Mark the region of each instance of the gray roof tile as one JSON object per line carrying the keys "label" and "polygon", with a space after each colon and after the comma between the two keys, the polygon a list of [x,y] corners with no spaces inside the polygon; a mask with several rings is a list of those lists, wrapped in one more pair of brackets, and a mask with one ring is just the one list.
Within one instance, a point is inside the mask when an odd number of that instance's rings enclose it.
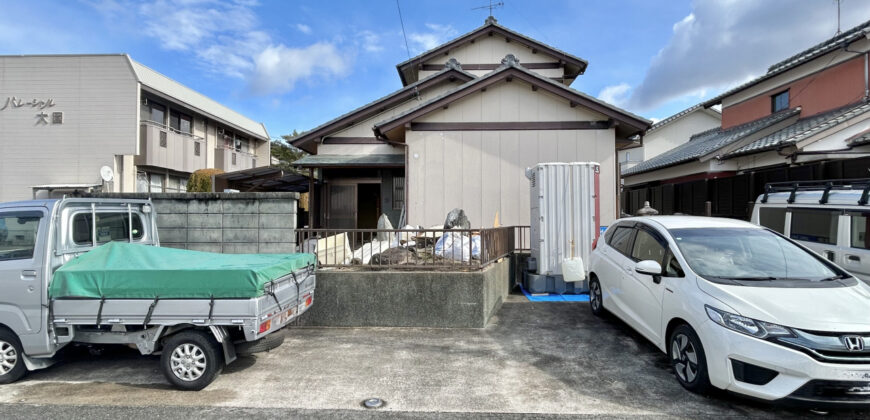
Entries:
{"label": "gray roof tile", "polygon": [[689,141],[670,150],[623,171],[622,175],[633,175],[667,167],[694,160],[738,141],[765,128],[798,114],[800,109],[796,108],[779,112],[763,118],[737,126],[726,129],[716,128],[693,135]]}
{"label": "gray roof tile", "polygon": [[861,102],[830,111],[799,119],[795,123],[733,151],[725,156],[728,158],[758,152],[796,143],[813,135],[854,117],[870,111],[870,102]]}

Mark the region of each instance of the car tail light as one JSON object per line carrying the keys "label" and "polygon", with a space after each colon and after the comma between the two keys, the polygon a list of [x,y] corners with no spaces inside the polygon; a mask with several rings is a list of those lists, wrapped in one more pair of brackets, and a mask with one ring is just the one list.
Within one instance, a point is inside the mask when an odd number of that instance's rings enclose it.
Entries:
{"label": "car tail light", "polygon": [[308,296],[305,302],[306,306],[310,306],[312,304],[313,298],[310,296]]}
{"label": "car tail light", "polygon": [[259,331],[259,333],[263,333],[267,331],[271,328],[271,320],[268,320],[260,324]]}

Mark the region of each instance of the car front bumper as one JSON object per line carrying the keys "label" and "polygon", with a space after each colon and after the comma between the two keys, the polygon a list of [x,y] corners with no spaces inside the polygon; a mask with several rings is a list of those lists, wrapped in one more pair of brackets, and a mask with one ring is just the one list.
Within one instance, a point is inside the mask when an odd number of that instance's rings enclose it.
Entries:
{"label": "car front bumper", "polygon": [[[870,407],[870,364],[838,364],[821,362],[802,352],[774,343],[734,332],[708,320],[699,328],[698,333],[704,347],[711,385],[718,388],[763,400],[819,407],[836,406],[853,406]],[[776,371],[776,376],[764,383],[755,384],[735,378],[733,360],[753,366]]]}

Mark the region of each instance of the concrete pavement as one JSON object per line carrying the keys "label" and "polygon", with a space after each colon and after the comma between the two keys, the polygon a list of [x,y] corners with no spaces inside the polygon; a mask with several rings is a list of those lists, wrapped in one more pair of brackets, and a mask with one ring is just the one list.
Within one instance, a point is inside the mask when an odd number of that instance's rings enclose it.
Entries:
{"label": "concrete pavement", "polygon": [[0,388],[0,417],[38,415],[55,411],[97,417],[131,417],[149,413],[149,417],[217,417],[246,413],[258,417],[295,416],[339,417],[372,415],[360,406],[364,397],[381,397],[388,405],[374,413],[391,418],[504,414],[510,417],[580,415],[596,417],[673,416],[690,418],[732,416],[803,416],[809,412],[777,409],[725,395],[702,397],[684,391],[673,378],[664,355],[616,319],[601,320],[591,316],[587,303],[530,303],[513,294],[486,329],[358,328],[292,328],[284,345],[269,353],[244,358],[226,368],[218,380],[200,393],[171,390],[158,370],[158,357],[140,357],[135,351],[121,349],[96,357],[77,351],[52,368],[32,373],[20,382]]}

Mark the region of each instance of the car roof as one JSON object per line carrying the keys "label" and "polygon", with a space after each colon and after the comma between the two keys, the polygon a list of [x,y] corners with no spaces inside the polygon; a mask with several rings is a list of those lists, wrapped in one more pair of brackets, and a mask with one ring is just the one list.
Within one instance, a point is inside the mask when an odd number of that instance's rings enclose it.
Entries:
{"label": "car roof", "polygon": [[8,202],[0,203],[0,209],[10,208],[25,207],[42,207],[51,208],[59,200],[55,199],[41,199],[39,200],[31,200]]}
{"label": "car roof", "polygon": [[[823,195],[823,191],[819,190],[812,191],[797,191],[795,194],[795,199],[793,203],[788,203],[791,192],[780,192],[768,194],[768,198],[766,203],[760,203],[763,196],[759,196],[757,202],[759,205],[784,204],[805,204],[819,206],[819,202]],[[862,190],[830,190],[828,197],[827,206],[835,205],[840,206],[845,205],[850,206],[870,208],[870,206],[861,206],[857,204],[862,194]]]}
{"label": "car roof", "polygon": [[747,228],[764,229],[757,225],[741,220],[717,217],[690,216],[674,215],[672,216],[650,216],[634,217],[619,219],[618,222],[631,221],[643,222],[660,226],[668,230],[674,229],[691,228]]}

